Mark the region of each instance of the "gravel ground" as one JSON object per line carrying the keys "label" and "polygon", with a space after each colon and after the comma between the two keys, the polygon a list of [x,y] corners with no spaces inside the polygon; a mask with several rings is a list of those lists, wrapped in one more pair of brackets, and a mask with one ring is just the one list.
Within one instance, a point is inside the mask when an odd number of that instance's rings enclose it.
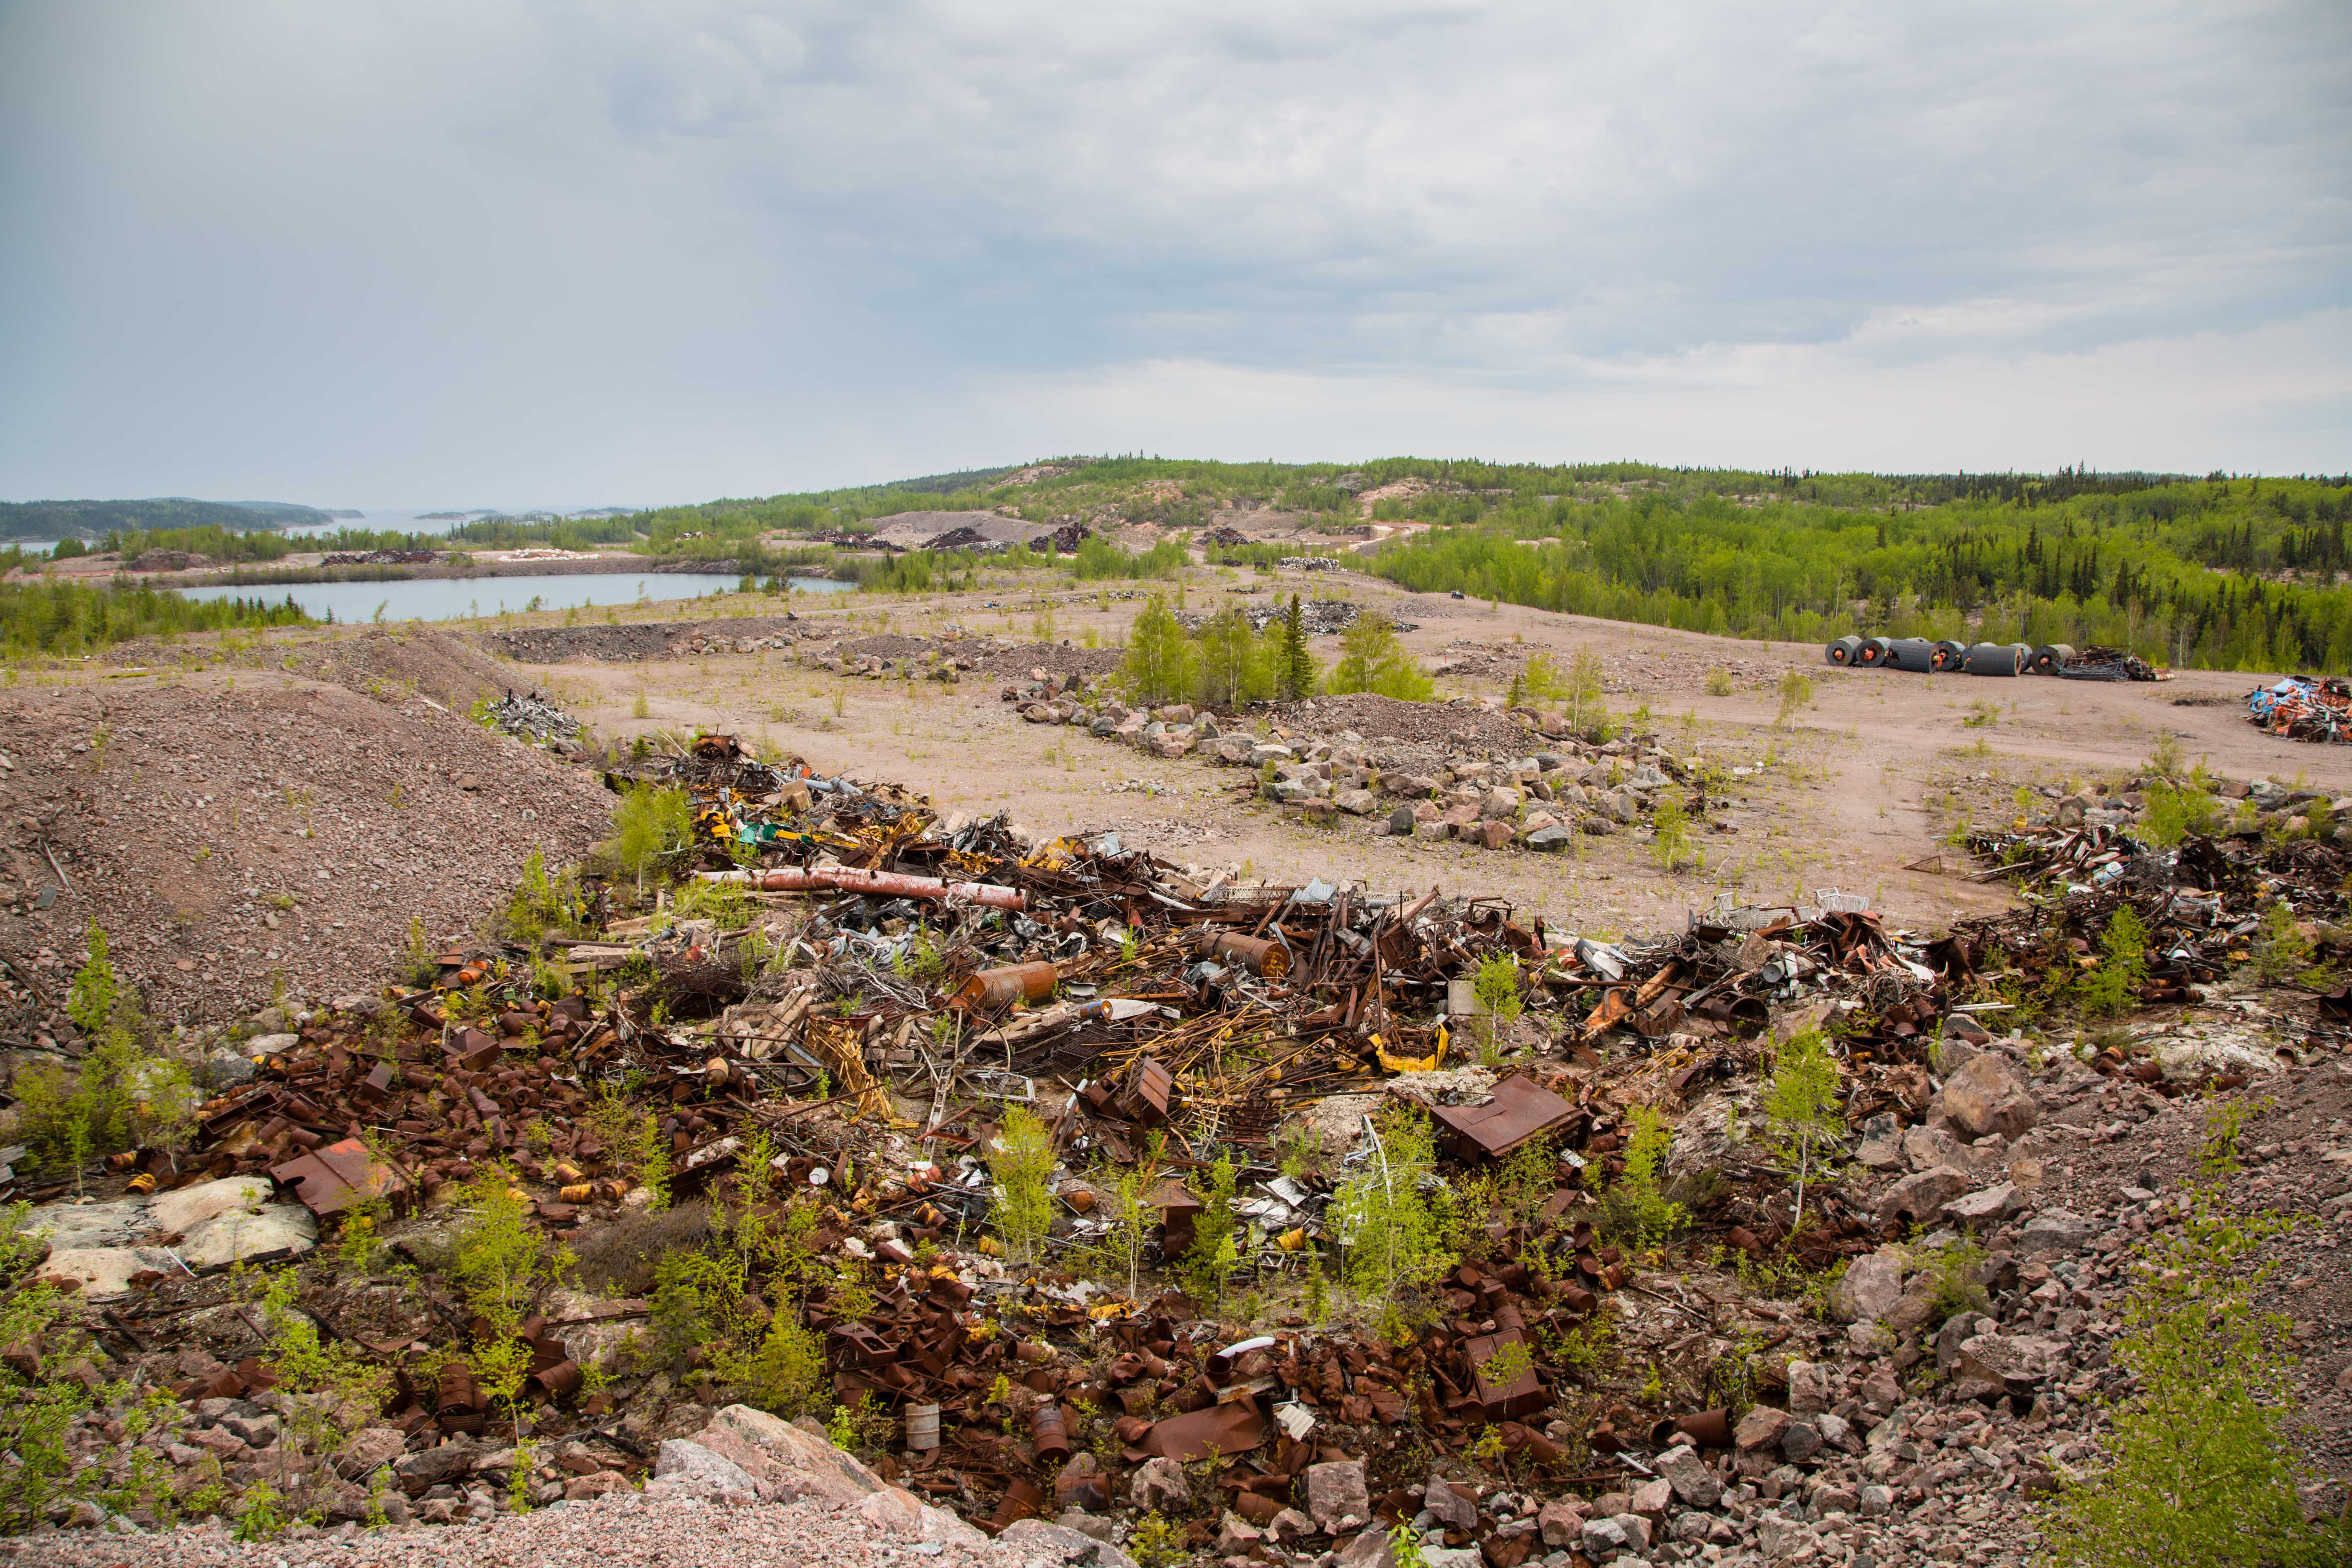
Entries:
{"label": "gravel ground", "polygon": [[1297,702],[1276,704],[1265,710],[1282,726],[1329,738],[1349,729],[1367,739],[1444,743],[1455,751],[1496,752],[1521,757],[1538,745],[1516,721],[1500,713],[1486,713],[1472,706],[1412,703],[1369,693],[1309,698]]}
{"label": "gravel ground", "polygon": [[552,868],[576,861],[607,829],[611,800],[594,775],[388,687],[376,697],[291,676],[223,671],[165,680],[154,677],[11,692],[0,700],[0,954],[61,1003],[93,917],[107,930],[116,970],[145,991],[149,1010],[176,1021],[223,1020],[269,1000],[277,976],[294,995],[373,992],[407,943],[414,917],[432,942],[467,931],[502,903],[534,847]]}
{"label": "gravel ground", "polygon": [[718,1507],[681,1499],[646,1502],[630,1496],[560,1505],[486,1523],[312,1535],[240,1544],[215,1522],[137,1536],[71,1531],[0,1540],[0,1561],[43,1564],[47,1568],[211,1568],[244,1564],[253,1568],[422,1568],[457,1563],[474,1568],[799,1568],[805,1564],[864,1565],[900,1561],[956,1568],[1011,1556],[897,1540],[853,1512],[815,1502]]}

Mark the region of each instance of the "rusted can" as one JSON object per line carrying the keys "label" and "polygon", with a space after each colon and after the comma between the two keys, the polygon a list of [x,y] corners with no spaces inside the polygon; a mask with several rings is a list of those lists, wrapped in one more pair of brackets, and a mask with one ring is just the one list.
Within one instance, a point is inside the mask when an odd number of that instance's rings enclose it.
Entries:
{"label": "rusted can", "polygon": [[583,1381],[583,1373],[577,1363],[568,1359],[532,1374],[530,1381],[540,1388],[550,1399],[562,1399],[577,1392]]}
{"label": "rusted can", "polygon": [[992,1015],[1008,1011],[1015,1003],[1042,1001],[1050,997],[1059,976],[1051,962],[1040,961],[976,972],[950,997],[950,1005],[967,1013]]}
{"label": "rusted can", "polygon": [[1047,1401],[1039,1405],[1032,1411],[1030,1420],[1033,1452],[1038,1460],[1068,1456],[1070,1449],[1065,1417],[1057,1403]]}
{"label": "rusted can", "polygon": [[1291,963],[1288,950],[1271,939],[1256,938],[1233,932],[1204,932],[1197,946],[1203,956],[1211,956],[1265,978],[1279,978],[1286,973]]}
{"label": "rusted can", "polygon": [[908,1452],[917,1453],[937,1450],[940,1444],[939,1426],[940,1407],[936,1404],[910,1405],[904,1408],[905,1444]]}

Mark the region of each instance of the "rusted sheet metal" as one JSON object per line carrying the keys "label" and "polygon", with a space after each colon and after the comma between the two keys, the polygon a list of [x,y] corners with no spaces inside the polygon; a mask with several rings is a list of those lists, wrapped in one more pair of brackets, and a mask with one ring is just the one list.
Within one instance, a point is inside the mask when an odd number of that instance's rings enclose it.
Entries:
{"label": "rusted sheet metal", "polygon": [[1212,1405],[1155,1422],[1125,1454],[1131,1463],[1153,1457],[1165,1457],[1185,1464],[1203,1458],[1213,1448],[1222,1458],[1258,1448],[1266,1439],[1266,1423],[1255,1400]]}
{"label": "rusted sheet metal", "polygon": [[1575,1112],[1572,1104],[1524,1074],[1517,1074],[1496,1085],[1491,1100],[1479,1106],[1433,1106],[1430,1115],[1440,1124],[1457,1155],[1465,1158],[1475,1154],[1498,1158],[1566,1121]]}
{"label": "rusted sheet metal", "polygon": [[394,1170],[373,1160],[359,1139],[350,1138],[269,1168],[273,1179],[295,1187],[299,1200],[318,1216],[328,1216],[373,1199],[384,1199],[398,1206],[404,1205],[410,1184]]}
{"label": "rusted sheet metal", "polygon": [[954,900],[1010,910],[1025,909],[1025,895],[1019,889],[990,884],[954,882],[929,877],[834,867],[830,868],[784,868],[764,871],[737,870],[697,873],[701,880],[748,887],[761,891],[804,891],[836,890],[886,897],[929,900]]}
{"label": "rusted sheet metal", "polygon": [[1478,1402],[1487,1421],[1495,1422],[1539,1411],[1550,1401],[1534,1373],[1532,1357],[1518,1331],[1505,1331],[1468,1340],[1464,1350],[1475,1377]]}

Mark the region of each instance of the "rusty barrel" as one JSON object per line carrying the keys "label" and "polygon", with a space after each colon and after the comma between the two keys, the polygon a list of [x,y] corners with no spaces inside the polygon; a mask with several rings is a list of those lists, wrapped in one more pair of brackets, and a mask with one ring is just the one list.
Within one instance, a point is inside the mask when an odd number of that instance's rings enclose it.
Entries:
{"label": "rusty barrel", "polygon": [[964,1012],[992,1015],[1007,1011],[1017,1003],[1040,1001],[1050,998],[1058,976],[1053,963],[1039,961],[975,972],[953,994],[950,1005]]}
{"label": "rusty barrel", "polygon": [[1286,949],[1271,939],[1255,938],[1236,933],[1209,931],[1202,933],[1196,946],[1202,955],[1213,957],[1265,978],[1279,978],[1287,973],[1291,958]]}

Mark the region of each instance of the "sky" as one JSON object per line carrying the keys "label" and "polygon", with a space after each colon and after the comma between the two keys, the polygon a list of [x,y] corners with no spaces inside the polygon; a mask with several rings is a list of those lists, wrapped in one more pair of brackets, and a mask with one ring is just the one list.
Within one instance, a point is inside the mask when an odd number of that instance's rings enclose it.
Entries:
{"label": "sky", "polygon": [[705,0],[0,1],[0,500],[178,495],[358,507],[640,505],[814,489],[1086,452],[1339,462],[1391,454],[1912,472],[2057,468],[2340,473],[2352,466],[2352,14],[2342,2],[1964,4],[1167,0],[1150,5],[847,0],[772,5]]}

